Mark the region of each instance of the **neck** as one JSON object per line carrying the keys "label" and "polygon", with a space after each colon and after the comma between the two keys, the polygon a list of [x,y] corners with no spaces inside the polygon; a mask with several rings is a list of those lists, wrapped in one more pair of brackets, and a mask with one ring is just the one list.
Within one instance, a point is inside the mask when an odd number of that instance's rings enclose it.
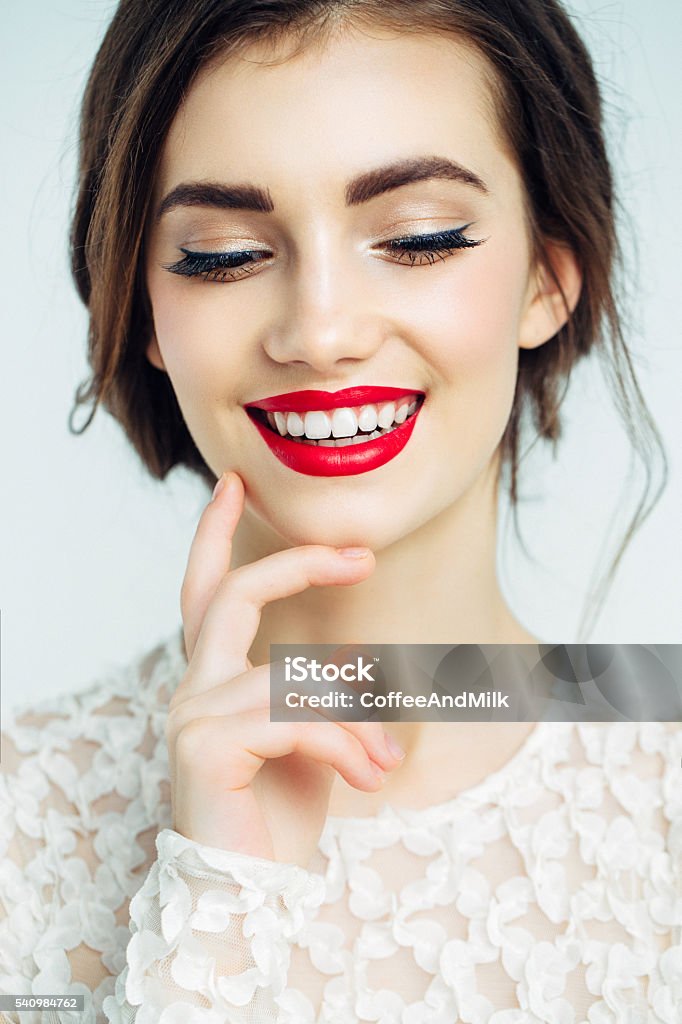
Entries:
{"label": "neck", "polygon": [[[368,579],[351,587],[313,588],[264,607],[258,634],[248,655],[253,665],[268,663],[270,643],[532,643],[536,642],[511,613],[502,596],[496,576],[497,470],[492,465],[461,498],[409,535],[375,553],[376,569]],[[246,509],[233,544],[233,566],[238,567],[288,545]]]}

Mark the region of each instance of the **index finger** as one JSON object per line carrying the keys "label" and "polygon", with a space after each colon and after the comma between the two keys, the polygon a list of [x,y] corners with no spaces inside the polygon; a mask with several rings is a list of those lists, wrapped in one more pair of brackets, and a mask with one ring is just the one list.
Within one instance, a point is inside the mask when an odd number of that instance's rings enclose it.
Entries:
{"label": "index finger", "polygon": [[244,498],[244,488],[242,480],[236,472],[230,471],[222,475],[216,486],[213,497],[204,509],[198,523],[190,549],[185,573],[181,587],[180,600],[187,658],[191,660],[206,611],[221,581],[230,569],[233,537],[243,510]]}
{"label": "index finger", "polygon": [[248,653],[255,639],[260,622],[262,609],[266,603],[299,593],[311,586],[350,585],[360,582],[374,570],[375,562],[372,552],[366,549],[361,557],[345,555],[333,547],[324,545],[306,545],[275,552],[256,561],[232,570],[222,579],[205,614],[196,644],[187,689],[192,694],[209,689],[249,669]]}

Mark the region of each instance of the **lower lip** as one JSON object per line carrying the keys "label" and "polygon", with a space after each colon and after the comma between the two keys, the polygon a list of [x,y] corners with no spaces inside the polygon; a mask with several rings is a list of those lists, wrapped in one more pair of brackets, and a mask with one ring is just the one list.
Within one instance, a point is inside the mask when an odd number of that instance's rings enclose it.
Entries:
{"label": "lower lip", "polygon": [[248,416],[272,452],[286,467],[303,474],[318,476],[340,476],[361,474],[376,469],[392,460],[405,448],[411,436],[418,415],[421,410],[421,405],[412,416],[389,433],[373,440],[339,447],[316,446],[288,440],[265,426],[252,415]]}

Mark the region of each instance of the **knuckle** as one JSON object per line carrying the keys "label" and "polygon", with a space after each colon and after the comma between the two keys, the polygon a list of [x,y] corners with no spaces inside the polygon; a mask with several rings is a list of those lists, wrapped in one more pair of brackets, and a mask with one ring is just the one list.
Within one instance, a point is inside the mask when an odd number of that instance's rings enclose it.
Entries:
{"label": "knuckle", "polygon": [[383,722],[375,722],[373,723],[367,723],[368,729],[368,734],[379,744],[385,744],[385,727]]}
{"label": "knuckle", "polygon": [[175,739],[182,728],[182,714],[180,705],[169,706],[164,725],[165,738],[168,745],[174,743]]}
{"label": "knuckle", "polygon": [[246,564],[232,569],[226,573],[221,582],[220,586],[222,594],[238,594],[244,590],[244,584],[249,575],[250,565]]}
{"label": "knuckle", "polygon": [[215,721],[209,717],[200,717],[192,719],[184,724],[176,735],[175,742],[175,754],[177,759],[187,762],[194,759],[199,755],[205,755],[213,736]]}
{"label": "knuckle", "polygon": [[335,732],[335,751],[337,759],[345,761],[354,756],[357,750],[358,742],[351,732],[345,729],[341,728],[333,731]]}
{"label": "knuckle", "polygon": [[192,686],[189,673],[186,673],[175,688],[172,693],[168,702],[168,709],[169,713],[178,709],[184,703],[188,700],[192,692]]}
{"label": "knuckle", "polygon": [[365,747],[370,746],[381,740],[382,732],[382,728],[379,723],[363,722],[351,723],[351,727],[348,731],[356,738],[359,743]]}

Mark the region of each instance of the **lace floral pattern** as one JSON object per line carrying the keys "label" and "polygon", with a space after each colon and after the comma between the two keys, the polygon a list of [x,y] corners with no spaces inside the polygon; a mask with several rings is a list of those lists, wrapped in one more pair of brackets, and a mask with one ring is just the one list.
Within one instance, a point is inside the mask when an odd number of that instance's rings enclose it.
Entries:
{"label": "lace floral pattern", "polygon": [[306,869],[200,846],[172,830],[164,725],[168,701],[187,665],[179,631],[134,665],[112,671],[90,689],[5,713],[0,781],[0,991],[23,994],[84,994],[85,1012],[0,1011],[0,1021],[87,1024],[222,1024],[226,1022],[437,1024],[682,1024],[682,727],[667,723],[541,723],[505,769],[443,804],[416,811],[385,806],[372,818],[327,818],[315,861]]}

